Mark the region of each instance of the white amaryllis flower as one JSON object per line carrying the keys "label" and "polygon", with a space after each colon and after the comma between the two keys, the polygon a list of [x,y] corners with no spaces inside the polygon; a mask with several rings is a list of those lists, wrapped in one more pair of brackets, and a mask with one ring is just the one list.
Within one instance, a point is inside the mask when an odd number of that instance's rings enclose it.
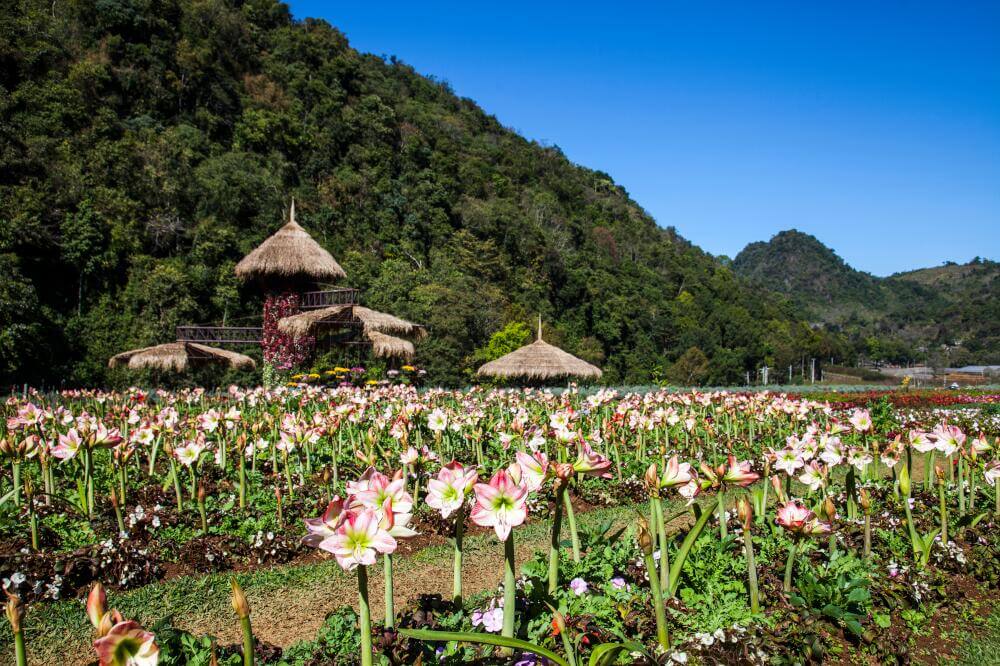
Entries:
{"label": "white amaryllis flower", "polygon": [[800,468],[805,466],[800,452],[794,449],[786,448],[775,454],[775,460],[774,465],[775,469],[782,471],[791,476]]}
{"label": "white amaryllis flower", "polygon": [[506,540],[512,528],[523,523],[527,517],[526,500],[528,492],[527,487],[515,483],[506,470],[500,469],[487,484],[477,483],[474,487],[476,503],[471,512],[472,521],[483,527],[493,527],[500,540]]}
{"label": "white amaryllis flower", "polygon": [[183,465],[190,467],[197,462],[205,447],[196,442],[192,441],[174,449],[174,455]]}
{"label": "white amaryllis flower", "polygon": [[428,428],[434,432],[442,432],[447,428],[448,422],[447,416],[445,414],[441,409],[434,409],[428,416]]}
{"label": "white amaryllis flower", "polygon": [[376,561],[376,553],[386,554],[394,552],[398,546],[396,540],[380,525],[380,521],[374,510],[366,509],[359,512],[349,511],[334,535],[323,540],[318,546],[334,554],[340,566],[349,571],[354,569],[359,565],[372,566]]}
{"label": "white amaryllis flower", "polygon": [[813,493],[823,485],[825,479],[822,470],[815,461],[805,467],[804,471],[798,478],[800,482],[809,487]]}
{"label": "white amaryllis flower", "polygon": [[469,490],[478,478],[477,470],[473,469],[465,469],[458,461],[453,461],[447,465],[443,466],[436,477],[428,481],[426,502],[430,506],[438,510],[446,520],[453,512],[462,506]]}

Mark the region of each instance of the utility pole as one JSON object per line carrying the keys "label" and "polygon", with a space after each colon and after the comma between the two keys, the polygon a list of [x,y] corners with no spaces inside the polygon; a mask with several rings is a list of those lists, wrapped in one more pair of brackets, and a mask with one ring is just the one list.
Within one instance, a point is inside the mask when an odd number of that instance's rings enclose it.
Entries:
{"label": "utility pole", "polygon": [[765,365],[762,369],[763,385],[766,386],[768,385],[768,374],[769,368]]}
{"label": "utility pole", "polygon": [[815,363],[816,359],[814,358],[815,357],[811,358],[811,383],[814,384],[816,376],[815,375]]}
{"label": "utility pole", "polygon": [[793,366],[790,364],[788,368],[788,383],[791,384],[792,382],[792,370]]}

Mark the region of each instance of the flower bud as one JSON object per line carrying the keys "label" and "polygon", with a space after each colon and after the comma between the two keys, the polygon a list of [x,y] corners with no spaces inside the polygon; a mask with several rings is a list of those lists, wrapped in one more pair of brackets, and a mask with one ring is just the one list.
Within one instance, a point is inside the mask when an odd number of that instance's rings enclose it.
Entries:
{"label": "flower bud", "polygon": [[737,514],[745,529],[749,530],[753,517],[753,509],[751,504],[744,495],[737,501]]}
{"label": "flower bud", "polygon": [[86,605],[86,613],[91,623],[97,630],[106,611],[106,594],[102,584],[99,582],[95,582],[87,596]]}
{"label": "flower bud", "polygon": [[21,632],[22,626],[21,626],[24,615],[24,608],[23,604],[18,596],[5,590],[8,598],[5,607],[5,614],[11,628],[12,633],[17,633]]}
{"label": "flower bud", "polygon": [[935,475],[939,482],[943,482],[945,477],[944,470],[939,464],[935,464]]}
{"label": "flower bud", "polygon": [[836,508],[833,500],[828,496],[823,503],[823,509],[825,517],[827,521],[833,521],[837,516]]}
{"label": "flower bud", "polygon": [[867,513],[870,509],[871,502],[870,500],[870,496],[866,488],[861,488],[859,492],[859,502],[863,510]]}
{"label": "flower bud", "polygon": [[659,482],[658,469],[656,463],[651,463],[644,474],[644,482],[651,495],[655,496],[659,496]]}
{"label": "flower bud", "polygon": [[650,533],[648,521],[644,517],[639,516],[637,524],[637,537],[640,549],[643,553],[643,554],[648,556],[653,553],[653,542],[651,533]]}
{"label": "flower bud", "polygon": [[235,578],[230,579],[232,591],[231,601],[234,610],[239,618],[244,618],[250,616],[250,608],[245,595],[240,586]]}
{"label": "flower bud", "polygon": [[899,476],[899,488],[904,497],[909,498],[911,491],[911,484],[908,470],[908,466],[903,464]]}
{"label": "flower bud", "polygon": [[197,500],[199,504],[203,504],[205,501],[207,493],[203,484],[199,483],[197,490]]}

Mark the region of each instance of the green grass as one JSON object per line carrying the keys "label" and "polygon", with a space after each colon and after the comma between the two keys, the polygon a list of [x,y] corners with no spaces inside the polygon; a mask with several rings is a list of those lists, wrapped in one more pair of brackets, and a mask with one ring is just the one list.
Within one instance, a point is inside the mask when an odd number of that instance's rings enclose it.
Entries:
{"label": "green grass", "polygon": [[[147,627],[166,616],[181,621],[187,618],[196,618],[213,626],[221,626],[234,621],[230,600],[229,572],[197,576],[187,576],[123,592],[109,592],[108,605],[119,610],[125,618],[135,619]],[[25,625],[29,656],[55,659],[64,646],[87,645],[92,632],[81,600],[73,599],[33,605],[27,613]],[[235,575],[253,605],[255,599],[265,599],[277,595],[287,596],[297,590],[313,589],[348,575],[332,560],[303,565],[281,566]],[[610,521],[620,524],[632,522],[637,512],[647,513],[648,505],[642,503],[625,507],[601,508],[579,515],[579,528]],[[452,557],[451,545],[436,545],[395,560],[398,572],[419,568],[422,564]],[[536,521],[515,530],[517,541],[543,548],[548,541],[550,521]],[[465,541],[466,562],[475,563],[476,554],[500,547],[492,534],[468,536]],[[0,664],[5,664],[12,651],[12,637],[6,622],[0,622]]]}
{"label": "green grass", "polygon": [[975,635],[967,633],[963,644],[959,650],[957,663],[966,666],[995,666],[1000,665],[1000,609],[995,609]]}

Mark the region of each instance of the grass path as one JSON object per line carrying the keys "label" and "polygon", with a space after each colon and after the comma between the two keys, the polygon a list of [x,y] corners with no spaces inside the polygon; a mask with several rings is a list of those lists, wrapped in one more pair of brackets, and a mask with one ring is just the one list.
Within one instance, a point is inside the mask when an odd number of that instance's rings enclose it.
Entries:
{"label": "grass path", "polygon": [[[284,647],[314,637],[327,614],[343,605],[357,605],[356,576],[344,572],[333,559],[323,562],[263,569],[237,576],[251,604],[255,635],[261,640]],[[118,608],[125,617],[137,619],[146,627],[166,616],[173,616],[175,626],[199,635],[212,634],[224,645],[240,641],[237,621],[230,605],[229,573],[180,578],[121,593],[109,593],[109,606]],[[84,665],[93,661],[91,629],[79,599],[40,605],[30,609],[25,622],[30,664]],[[450,596],[452,581],[452,551],[450,545],[431,546],[395,560],[394,587],[397,610],[418,594],[437,593]],[[494,590],[502,579],[503,564],[502,547],[493,534],[468,536],[465,542],[464,588],[466,596]],[[548,545],[549,521],[539,521],[516,529],[518,565]],[[580,528],[608,521],[621,525],[632,520],[638,511],[647,511],[644,503],[630,507],[597,509],[578,516]],[[381,566],[372,567],[369,583],[373,619],[381,618],[384,610]],[[12,664],[11,636],[6,625],[0,631],[0,665]]]}

